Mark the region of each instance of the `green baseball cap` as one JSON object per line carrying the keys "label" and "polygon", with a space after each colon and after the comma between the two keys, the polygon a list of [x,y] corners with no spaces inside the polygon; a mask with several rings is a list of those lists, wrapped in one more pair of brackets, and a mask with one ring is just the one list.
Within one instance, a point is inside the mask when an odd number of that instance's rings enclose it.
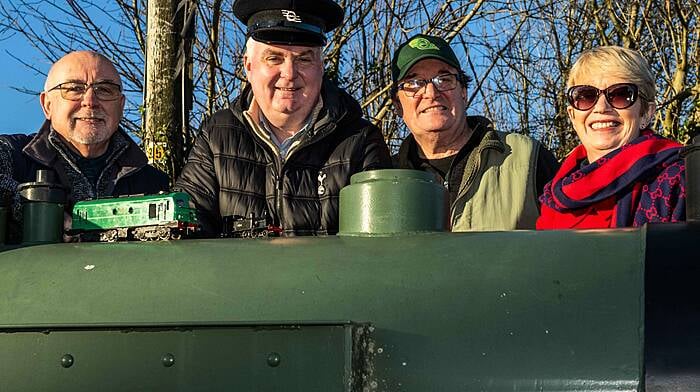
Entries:
{"label": "green baseball cap", "polygon": [[402,79],[413,65],[422,60],[428,58],[434,58],[440,60],[457,69],[458,70],[462,69],[454,52],[446,41],[439,37],[420,34],[414,36],[400,46],[394,53],[391,64],[392,78],[393,82],[395,83]]}

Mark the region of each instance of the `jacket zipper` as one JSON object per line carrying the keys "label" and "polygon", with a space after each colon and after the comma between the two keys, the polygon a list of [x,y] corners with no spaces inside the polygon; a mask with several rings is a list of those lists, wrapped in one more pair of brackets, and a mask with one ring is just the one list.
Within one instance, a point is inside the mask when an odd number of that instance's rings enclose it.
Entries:
{"label": "jacket zipper", "polygon": [[287,229],[281,225],[284,220],[284,214],[282,206],[283,189],[284,185],[283,179],[284,165],[289,160],[293,153],[304,147],[311,145],[317,142],[319,140],[314,140],[307,143],[300,142],[288,150],[286,158],[284,159],[278,154],[274,154],[277,159],[278,168],[276,180],[275,199],[277,214],[280,221],[276,224],[284,230]]}
{"label": "jacket zipper", "polygon": [[278,222],[275,222],[276,226],[280,227],[284,230],[285,229],[282,225],[283,220],[282,196],[283,186],[283,170],[284,162],[279,154],[275,154],[277,161],[277,168],[275,194],[275,207],[277,212],[277,216]]}
{"label": "jacket zipper", "polygon": [[[277,211],[277,219],[273,220],[273,224],[281,228],[286,231],[286,228],[282,226],[282,222],[284,222],[284,215],[282,207],[283,180],[284,164],[291,157],[292,153],[300,149],[314,144],[323,139],[335,129],[334,124],[327,125],[317,131],[316,134],[323,133],[322,137],[311,140],[307,143],[300,143],[288,151],[286,158],[283,160],[278,152],[277,147],[272,145],[269,141],[265,139],[258,134],[259,130],[257,123],[253,124],[252,118],[244,114],[243,117],[253,129],[254,139],[260,139],[276,159],[277,167],[275,182],[275,207]],[[325,128],[332,127],[330,131]]]}
{"label": "jacket zipper", "polygon": [[274,156],[276,165],[274,173],[275,190],[274,191],[274,204],[276,211],[276,218],[273,219],[273,225],[286,229],[282,227],[283,217],[283,213],[281,207],[281,201],[283,185],[282,176],[284,164],[276,146],[259,134],[261,131],[258,124],[245,112],[241,113],[245,123],[247,123],[252,128],[253,140],[265,149],[273,156]]}

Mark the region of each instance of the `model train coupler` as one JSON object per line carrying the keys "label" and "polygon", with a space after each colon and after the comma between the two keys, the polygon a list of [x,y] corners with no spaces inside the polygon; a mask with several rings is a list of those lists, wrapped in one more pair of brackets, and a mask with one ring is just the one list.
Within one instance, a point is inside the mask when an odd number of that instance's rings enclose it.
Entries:
{"label": "model train coupler", "polygon": [[48,170],[36,170],[36,181],[19,184],[17,190],[22,199],[23,231],[23,244],[30,244],[53,243],[62,242],[63,232],[64,206],[66,202],[66,188],[55,182],[55,172]]}

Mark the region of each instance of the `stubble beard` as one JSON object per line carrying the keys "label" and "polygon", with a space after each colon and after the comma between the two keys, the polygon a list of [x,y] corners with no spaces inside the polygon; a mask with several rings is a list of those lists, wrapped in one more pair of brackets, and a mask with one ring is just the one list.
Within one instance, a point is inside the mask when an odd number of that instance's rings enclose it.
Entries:
{"label": "stubble beard", "polygon": [[97,126],[85,126],[83,123],[81,130],[74,121],[71,131],[71,138],[74,142],[85,145],[95,145],[103,143],[109,140],[109,139],[113,133],[106,129],[106,124],[101,124]]}

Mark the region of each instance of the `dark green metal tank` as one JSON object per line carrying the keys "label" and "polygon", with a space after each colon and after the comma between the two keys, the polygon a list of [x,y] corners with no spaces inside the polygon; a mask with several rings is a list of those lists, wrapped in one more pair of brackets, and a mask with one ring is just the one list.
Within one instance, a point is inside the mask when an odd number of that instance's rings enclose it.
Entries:
{"label": "dark green metal tank", "polygon": [[[340,227],[366,228],[344,235],[320,238],[224,239],[153,242],[60,244],[8,249],[0,254],[0,391],[486,391],[697,391],[699,385],[698,263],[693,251],[700,231],[696,225],[651,226],[638,229],[581,231],[456,233],[438,232],[444,215],[438,213],[408,234],[395,232],[391,221],[363,224],[344,220]],[[390,172],[372,180],[398,191],[415,186],[416,176]],[[342,202],[343,220],[362,215],[354,204],[372,191],[349,188],[353,202]],[[426,205],[421,200],[400,206],[393,212],[409,212]],[[422,178],[427,196],[435,189],[430,179]],[[368,183],[362,178],[352,186]]]}

